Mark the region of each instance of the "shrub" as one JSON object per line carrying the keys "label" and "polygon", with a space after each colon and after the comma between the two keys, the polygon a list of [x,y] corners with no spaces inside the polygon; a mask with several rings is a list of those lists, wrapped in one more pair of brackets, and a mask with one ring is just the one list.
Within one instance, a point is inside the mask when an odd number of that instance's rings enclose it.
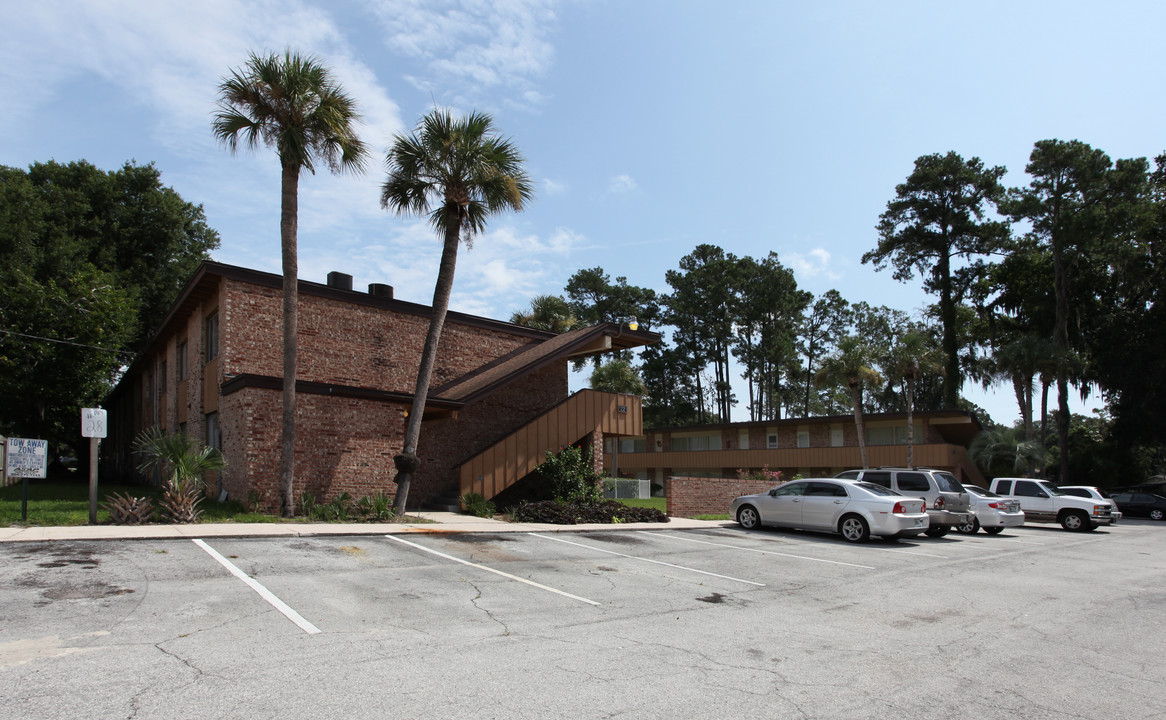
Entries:
{"label": "shrub", "polygon": [[164,477],[163,493],[159,505],[163,518],[171,522],[182,523],[195,523],[201,513],[199,506],[203,498],[204,486],[203,477],[206,473],[224,468],[227,464],[220,451],[205,445],[181,433],[169,434],[156,427],[141,433],[135,441],[135,449],[145,458],[138,467],[143,472],[158,470]]}
{"label": "shrub", "polygon": [[776,484],[784,482],[781,470],[771,471],[766,464],[759,470],[751,469],[747,470],[737,469],[738,477],[745,480],[756,481],[767,481]]}
{"label": "shrub", "polygon": [[306,491],[301,494],[300,501],[300,509],[303,516],[310,519],[316,517],[318,505],[314,496],[312,493]]}
{"label": "shrub", "polygon": [[153,502],[147,497],[133,497],[128,492],[120,496],[115,493],[108,496],[101,505],[109,512],[111,521],[116,524],[129,525],[138,525],[149,521],[152,517],[154,509]]}
{"label": "shrub", "polygon": [[363,496],[358,500],[357,505],[358,510],[365,519],[370,521],[377,522],[388,520],[392,514],[392,498],[382,491],[378,491],[373,496]]}
{"label": "shrub", "polygon": [[545,461],[536,467],[535,472],[550,488],[556,501],[575,503],[599,503],[602,499],[603,489],[602,478],[594,469],[591,446],[581,448],[574,446],[567,446],[560,449],[559,454],[547,451]]}
{"label": "shrub", "polygon": [[487,500],[482,494],[475,492],[469,492],[461,496],[460,501],[466,513],[479,517],[492,518],[496,511],[494,503]]}
{"label": "shrub", "polygon": [[604,501],[589,503],[549,501],[531,503],[523,502],[512,511],[513,521],[567,525],[589,523],[669,522],[668,517],[662,512],[653,508],[633,507],[614,501]]}

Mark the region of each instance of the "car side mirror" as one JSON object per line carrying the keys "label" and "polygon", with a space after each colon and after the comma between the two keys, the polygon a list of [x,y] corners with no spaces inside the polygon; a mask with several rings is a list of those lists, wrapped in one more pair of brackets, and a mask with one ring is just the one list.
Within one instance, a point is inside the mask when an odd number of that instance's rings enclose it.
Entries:
{"label": "car side mirror", "polygon": [[768,493],[769,496],[774,496],[774,498],[777,494],[777,489],[775,488],[771,489]]}

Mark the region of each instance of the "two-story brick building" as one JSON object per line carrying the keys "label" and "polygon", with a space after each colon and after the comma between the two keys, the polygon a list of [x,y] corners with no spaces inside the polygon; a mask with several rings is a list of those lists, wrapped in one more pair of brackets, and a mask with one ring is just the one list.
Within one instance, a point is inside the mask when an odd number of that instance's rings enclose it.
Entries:
{"label": "two-story brick building", "polygon": [[[191,279],[140,357],[132,364],[109,399],[110,435],[103,447],[103,477],[128,478],[136,474],[132,443],[139,432],[153,426],[185,433],[222,449],[228,463],[212,490],[242,500],[257,496],[269,511],[278,503],[282,371],[281,276],[207,261]],[[583,440],[600,445],[603,435],[641,434],[640,398],[587,391],[568,396],[568,360],[658,342],[658,335],[608,323],[560,335],[451,311],[443,330],[418,451],[422,464],[410,492],[410,507],[435,496],[477,490],[491,497],[530,472],[546,451]],[[400,452],[431,307],[393,299],[391,286],[375,284],[367,292],[353,291],[351,276],[330,272],[327,285],[300,280],[297,391],[296,494],[308,491],[321,501],[345,491],[355,498],[381,491],[395,493],[393,455]]]}

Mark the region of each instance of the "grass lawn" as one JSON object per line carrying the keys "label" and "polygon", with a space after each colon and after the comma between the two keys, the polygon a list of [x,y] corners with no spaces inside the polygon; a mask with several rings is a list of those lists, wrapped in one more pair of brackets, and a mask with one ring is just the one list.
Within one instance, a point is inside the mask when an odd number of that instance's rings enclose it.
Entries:
{"label": "grass lawn", "polygon": [[[29,483],[27,520],[21,522],[22,489],[23,479],[14,484],[0,489],[0,527],[25,526],[72,526],[89,524],[89,491],[87,482],[31,479]],[[200,506],[202,510],[201,522],[275,523],[280,522],[320,522],[320,518],[311,518],[301,515],[291,519],[250,511],[241,502],[232,500],[220,503],[208,498]],[[109,494],[129,494],[136,497],[146,496],[156,499],[161,493],[160,489],[138,486],[98,485],[97,524],[110,524],[109,513],[101,505]],[[350,522],[364,522],[361,516],[354,508],[349,515]],[[421,518],[405,515],[403,522],[425,522]]]}
{"label": "grass lawn", "polygon": [[618,499],[617,501],[630,507],[645,507],[659,510],[661,512],[666,512],[666,498],[662,497],[652,497],[641,499]]}

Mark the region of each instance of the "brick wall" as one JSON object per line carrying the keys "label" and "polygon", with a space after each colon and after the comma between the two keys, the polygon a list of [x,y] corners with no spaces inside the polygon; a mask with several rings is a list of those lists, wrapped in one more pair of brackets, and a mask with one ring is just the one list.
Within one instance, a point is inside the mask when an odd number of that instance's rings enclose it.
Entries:
{"label": "brick wall", "polygon": [[677,517],[691,517],[704,514],[727,514],[732,500],[738,496],[766,492],[776,484],[768,481],[725,478],[667,477],[665,481],[665,492],[667,499],[667,515]]}

